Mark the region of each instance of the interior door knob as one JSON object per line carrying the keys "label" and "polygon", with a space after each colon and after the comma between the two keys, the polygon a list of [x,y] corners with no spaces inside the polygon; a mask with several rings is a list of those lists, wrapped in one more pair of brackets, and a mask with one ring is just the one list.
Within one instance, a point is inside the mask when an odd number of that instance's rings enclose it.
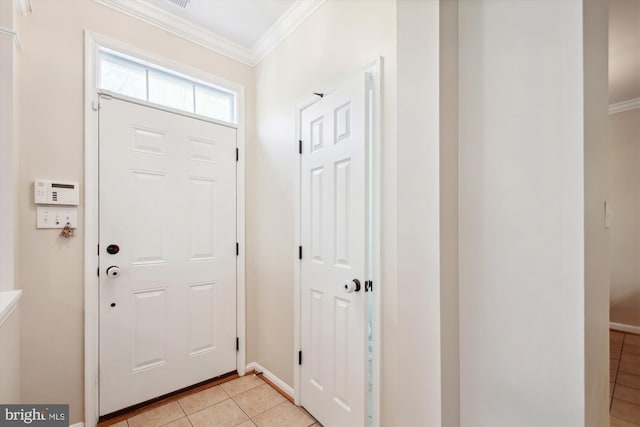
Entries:
{"label": "interior door knob", "polygon": [[117,266],[111,266],[107,268],[106,272],[107,276],[113,278],[117,278],[121,273],[120,268]]}
{"label": "interior door knob", "polygon": [[360,291],[361,287],[360,281],[357,279],[352,279],[354,280],[349,280],[345,281],[344,286],[344,292],[347,293],[351,293]]}

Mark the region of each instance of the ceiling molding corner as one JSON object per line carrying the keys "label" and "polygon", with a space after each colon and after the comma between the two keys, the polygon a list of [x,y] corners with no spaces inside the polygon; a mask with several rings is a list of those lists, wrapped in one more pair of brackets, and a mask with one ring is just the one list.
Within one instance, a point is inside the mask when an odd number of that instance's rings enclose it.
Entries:
{"label": "ceiling molding corner", "polygon": [[253,62],[254,66],[258,64],[266,55],[276,47],[292,32],[325,2],[325,0],[297,0],[255,44],[251,50]]}
{"label": "ceiling molding corner", "polygon": [[633,99],[609,105],[609,114],[613,114],[627,111],[640,108],[640,98]]}
{"label": "ceiling molding corner", "polygon": [[[258,41],[251,49],[247,49],[212,32],[163,10],[143,0],[94,0],[95,2],[140,20],[182,38],[252,67],[256,65],[272,50],[278,45],[323,3],[327,0],[296,0],[292,5]],[[30,0],[16,0],[16,4],[23,2],[28,3],[30,8]]]}
{"label": "ceiling molding corner", "polygon": [[251,51],[241,46],[215,34],[181,18],[171,14],[142,0],[94,0],[95,2],[135,18],[189,41],[211,50],[247,65],[253,66],[252,56]]}
{"label": "ceiling molding corner", "polygon": [[25,16],[31,13],[32,12],[31,1],[29,0],[15,0],[15,5],[17,14],[20,16]]}

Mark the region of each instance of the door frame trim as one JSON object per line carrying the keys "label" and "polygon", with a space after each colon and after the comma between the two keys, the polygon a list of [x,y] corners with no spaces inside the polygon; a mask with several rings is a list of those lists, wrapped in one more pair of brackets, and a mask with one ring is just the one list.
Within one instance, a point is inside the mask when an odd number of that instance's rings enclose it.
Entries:
{"label": "door frame trim", "polygon": [[236,232],[240,250],[236,260],[236,331],[240,344],[236,359],[236,369],[241,377],[246,371],[245,251],[246,247],[245,234],[245,86],[215,76],[157,55],[142,50],[115,39],[85,30],[84,85],[84,258],[84,383],[85,427],[96,427],[99,416],[99,280],[97,275],[98,259],[97,246],[99,242],[98,227],[99,202],[98,195],[98,140],[99,134],[97,105],[98,101],[97,73],[98,67],[98,47],[105,47],[131,55],[233,91],[237,94],[237,104],[238,124],[223,124],[237,129],[236,140],[239,156],[236,168]]}
{"label": "door frame trim", "polygon": [[[334,83],[327,86],[321,93],[329,93],[339,87],[341,82],[360,74],[367,74],[370,79],[373,96],[367,103],[373,110],[371,116],[372,121],[370,131],[371,168],[370,181],[372,199],[372,241],[373,245],[372,264],[372,279],[374,284],[372,321],[373,357],[373,373],[372,384],[373,416],[372,425],[376,427],[380,426],[381,342],[381,233],[381,186],[382,106],[382,89],[383,57],[378,57],[355,71],[343,76]],[[301,175],[302,159],[298,154],[294,169],[294,241],[295,245],[292,251],[294,255],[294,344],[293,349],[294,371],[294,401],[296,405],[301,405],[301,367],[298,363],[298,352],[301,346],[301,273],[298,253],[301,242]],[[301,140],[301,133],[302,111],[320,100],[317,96],[313,95],[296,105],[296,139]],[[299,146],[295,143],[296,152]]]}

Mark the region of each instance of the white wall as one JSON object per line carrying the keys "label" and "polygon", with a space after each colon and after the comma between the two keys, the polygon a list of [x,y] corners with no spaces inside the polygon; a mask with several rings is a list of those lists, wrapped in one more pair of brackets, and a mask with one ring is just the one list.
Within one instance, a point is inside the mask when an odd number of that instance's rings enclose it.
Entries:
{"label": "white wall", "polygon": [[[84,110],[84,29],[106,35],[150,52],[244,85],[247,123],[247,145],[252,145],[254,116],[253,69],[91,1],[60,0],[56,1],[32,0],[33,13],[21,19],[19,31],[23,47],[19,65],[20,71],[17,83],[20,96],[18,101],[20,146],[19,182],[17,187],[19,202],[19,285],[24,291],[22,302],[22,358],[23,400],[33,403],[44,402],[70,403],[70,422],[75,423],[83,420],[83,351],[83,248],[84,230],[82,220],[73,240],[59,237],[59,230],[36,230],[32,181],[37,177],[83,182]],[[84,216],[82,195],[78,218]]]}
{"label": "white wall", "polygon": [[[444,362],[442,358],[441,329],[446,320],[441,321],[441,226],[440,77],[440,1],[427,1],[399,0],[397,6],[398,41],[397,46],[398,88],[397,115],[398,137],[398,276],[396,291],[398,304],[397,342],[393,342],[404,357],[402,362],[394,368],[395,374],[402,379],[401,394],[405,397],[396,404],[392,426],[424,426],[451,425],[451,419],[445,421],[442,417],[441,385],[447,373],[442,370],[442,363],[455,362],[455,356]],[[456,331],[446,327],[444,333],[454,332],[446,338],[458,339]],[[445,352],[444,357],[453,356]]]}
{"label": "white wall", "polygon": [[610,206],[613,212],[612,219],[610,245],[611,273],[610,286],[611,321],[640,327],[640,109],[634,109],[609,116],[609,134],[611,162]]}
{"label": "white wall", "polygon": [[585,377],[585,426],[592,427],[606,426],[609,420],[609,301],[609,233],[604,224],[604,205],[609,193],[609,153],[608,134],[608,3],[600,0],[583,0],[583,67],[584,79],[583,83],[584,175],[584,193],[585,243],[584,252],[585,274],[584,295]]}
{"label": "white wall", "polygon": [[460,425],[459,328],[459,291],[458,287],[459,263],[459,247],[458,214],[459,210],[458,177],[458,159],[459,155],[458,138],[458,55],[458,1],[440,1],[440,175],[440,323],[441,330],[442,426],[455,427]]}
{"label": "white wall", "polygon": [[[253,287],[247,291],[254,299],[247,311],[253,311],[250,328],[255,329],[256,361],[289,384],[293,386],[293,294],[293,268],[295,260],[293,188],[294,170],[297,160],[295,122],[296,105],[334,81],[342,78],[379,56],[384,58],[383,83],[383,168],[382,281],[376,288],[382,295],[384,348],[382,372],[383,387],[382,414],[392,414],[394,406],[402,397],[401,382],[393,373],[400,360],[394,341],[397,330],[396,272],[395,268],[396,246],[396,118],[395,114],[396,90],[396,5],[394,1],[367,2],[351,0],[328,0],[256,67],[257,142],[254,151],[248,153],[247,212],[257,212],[247,223],[247,235],[253,236],[247,249],[247,280]],[[399,425],[390,421],[383,416],[383,425]]]}
{"label": "white wall", "polygon": [[2,322],[0,322],[0,402],[3,404],[12,404],[21,403],[20,353],[20,317],[19,308],[17,308]]}
{"label": "white wall", "polygon": [[[92,2],[32,0],[34,12],[19,24],[24,48],[18,81],[21,146],[19,183],[19,276],[23,288],[22,399],[31,402],[71,402],[71,423],[82,420],[83,372],[82,224],[74,240],[60,240],[55,231],[35,231],[31,184],[36,175],[83,182],[83,29],[98,32],[245,85],[247,112],[247,270],[248,362],[256,361],[289,384],[293,384],[293,289],[294,241],[293,172],[296,161],[295,105],[380,55],[383,59],[383,158],[382,283],[375,285],[382,299],[382,425],[456,425],[459,392],[461,425],[542,425],[552,420],[559,425],[583,425],[591,416],[585,407],[585,385],[597,408],[603,389],[599,353],[592,362],[584,353],[585,346],[599,345],[602,334],[585,330],[585,313],[603,270],[589,271],[584,259],[597,256],[602,234],[585,243],[585,230],[595,229],[602,190],[596,185],[585,193],[585,172],[597,183],[598,137],[585,143],[585,114],[597,123],[599,111],[583,111],[583,62],[595,66],[583,56],[583,2],[463,0],[456,12],[454,1],[440,8],[439,2],[328,0],[253,70]],[[458,384],[458,320],[460,324],[460,378]],[[459,38],[449,30],[459,18]],[[593,384],[585,380],[585,372],[595,371]],[[458,261],[460,310],[458,319]]]}
{"label": "white wall", "polygon": [[[17,224],[16,217],[16,196],[15,187],[17,171],[17,154],[15,125],[16,121],[15,107],[16,91],[15,87],[16,53],[15,38],[3,33],[0,37],[0,291],[13,289],[15,285],[15,248],[16,236],[15,229]],[[0,27],[11,31],[15,30],[17,18],[14,1],[1,1],[0,6]]]}
{"label": "white wall", "polygon": [[[21,403],[20,353],[20,312],[16,305],[19,298],[19,291],[15,291],[15,276],[16,220],[15,185],[17,172],[16,121],[16,90],[15,86],[16,58],[16,45],[13,37],[3,34],[0,38],[0,402],[7,404]],[[15,31],[17,18],[14,1],[0,2],[0,27]]]}
{"label": "white wall", "polygon": [[[597,175],[585,177],[596,164],[591,155],[599,152],[604,140],[585,138],[585,120],[603,120],[596,105],[595,111],[584,110],[585,82],[600,84],[603,76],[585,75],[583,66],[594,65],[601,70],[597,51],[583,57],[583,11],[586,17],[585,34],[590,31],[590,13],[581,1],[540,2],[535,0],[509,1],[478,0],[461,2],[459,10],[460,198],[460,366],[461,424],[473,426],[554,425],[573,426],[598,423],[602,415],[586,420],[606,408],[606,400],[591,400],[591,396],[601,396],[607,384],[601,381],[607,370],[585,356],[585,346],[600,345],[603,352],[607,347],[602,334],[585,325],[585,310],[590,308],[593,286],[607,287],[585,262],[592,261],[602,242],[601,235],[584,237],[596,226],[593,207],[604,202]],[[594,36],[589,46],[599,50],[602,40]],[[595,369],[596,385],[584,379]],[[598,406],[587,413],[586,401]]]}

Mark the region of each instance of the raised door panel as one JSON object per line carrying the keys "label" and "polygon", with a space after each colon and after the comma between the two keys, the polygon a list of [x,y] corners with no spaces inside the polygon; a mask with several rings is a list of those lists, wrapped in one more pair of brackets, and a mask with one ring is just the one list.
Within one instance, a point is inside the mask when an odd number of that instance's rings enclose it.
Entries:
{"label": "raised door panel", "polygon": [[131,331],[132,353],[132,372],[155,367],[167,363],[167,329],[169,320],[167,316],[168,307],[167,302],[167,289],[155,289],[146,291],[134,292],[131,295],[133,302],[133,319]]}
{"label": "raised door panel", "polygon": [[[216,124],[115,99],[103,101],[100,111],[100,414],[106,414],[235,370],[236,302],[236,159],[236,130]],[[120,265],[121,275],[115,279],[104,274],[109,265]],[[105,249],[111,244],[119,244],[119,254],[108,254]]]}
{"label": "raised door panel", "polygon": [[219,302],[215,283],[201,283],[189,285],[189,355],[191,356],[216,349],[217,341],[216,334],[218,327],[216,312]]}
{"label": "raised door panel", "polygon": [[366,154],[365,85],[363,76],[357,76],[304,110],[301,119],[301,136],[304,146],[301,163],[301,242],[306,251],[301,263],[301,342],[304,356],[301,371],[302,385],[301,396],[302,404],[324,425],[364,426],[366,422],[366,393],[365,374],[367,357],[366,296],[363,289],[358,293],[344,294],[344,282],[356,278],[363,284],[367,279],[365,255],[369,249],[365,229],[368,218],[366,199]]}

